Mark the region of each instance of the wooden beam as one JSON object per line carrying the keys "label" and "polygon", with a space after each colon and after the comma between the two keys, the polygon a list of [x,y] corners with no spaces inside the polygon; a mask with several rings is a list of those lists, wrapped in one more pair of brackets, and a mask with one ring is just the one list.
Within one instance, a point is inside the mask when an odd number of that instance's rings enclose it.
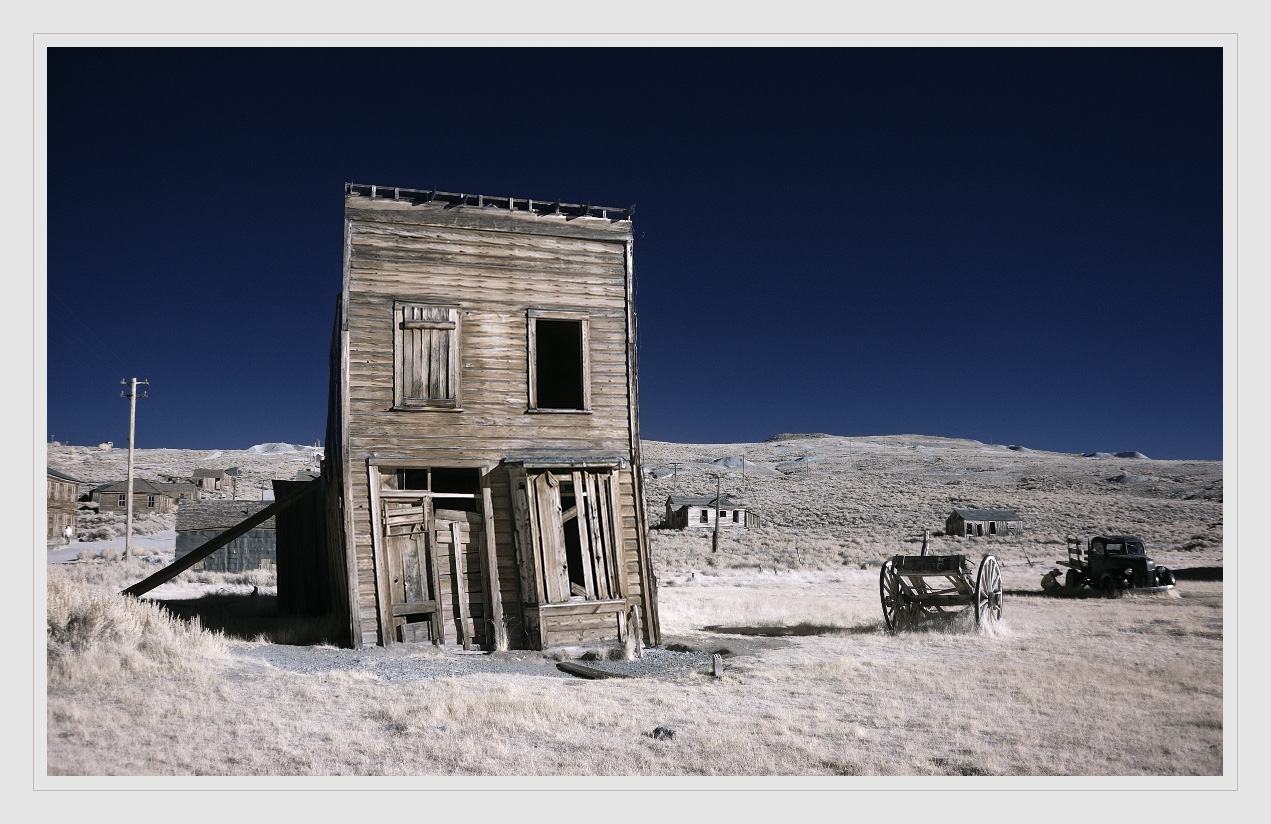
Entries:
{"label": "wooden beam", "polygon": [[605,671],[573,662],[558,662],[557,669],[590,680],[596,680],[612,678],[629,678],[636,677],[629,674]]}
{"label": "wooden beam", "polygon": [[465,650],[470,650],[472,646],[471,635],[468,628],[469,617],[468,613],[466,575],[464,560],[464,549],[458,523],[452,521],[449,526],[451,538],[451,559],[452,579],[455,585],[455,591],[454,596],[457,602],[459,617],[459,637]]}
{"label": "wooden beam", "polygon": [[484,579],[487,590],[487,606],[484,617],[490,622],[487,639],[487,646],[491,649],[501,651],[507,649],[508,643],[504,621],[502,601],[498,571],[498,564],[490,473],[486,471],[481,473],[481,486],[483,517],[484,521],[483,528],[484,547],[481,557],[484,568]]}
{"label": "wooden beam", "polygon": [[197,563],[265,521],[311,494],[313,490],[318,488],[322,485],[315,482],[308,485],[289,496],[270,505],[192,551],[183,557],[146,578],[122,591],[122,595],[139,596],[171,580]]}
{"label": "wooden beam", "polygon": [[[391,612],[391,593],[389,583],[391,572],[388,567],[388,555],[382,520],[384,515],[379,497],[381,479],[378,467],[368,464],[367,473],[370,504],[370,513],[373,561],[376,590],[376,612],[381,646],[390,647],[396,640],[395,636],[396,624]],[[354,545],[350,544],[350,552]]]}

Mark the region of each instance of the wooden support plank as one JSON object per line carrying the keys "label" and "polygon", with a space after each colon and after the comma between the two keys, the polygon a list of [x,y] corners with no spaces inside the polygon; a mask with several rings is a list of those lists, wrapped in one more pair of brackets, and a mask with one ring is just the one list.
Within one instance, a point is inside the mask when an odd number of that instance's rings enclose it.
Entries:
{"label": "wooden support plank", "polygon": [[268,506],[217,536],[180,559],[122,591],[122,595],[139,596],[172,579],[219,549],[245,534],[258,525],[295,504],[322,485],[314,483],[305,485],[291,495]]}
{"label": "wooden support plank", "polygon": [[612,598],[614,589],[604,541],[602,535],[600,497],[597,490],[597,478],[595,473],[589,471],[583,475],[586,488],[586,502],[587,524],[591,552],[588,562],[594,571],[596,587],[596,597],[603,600]]}
{"label": "wooden support plank", "polygon": [[392,614],[397,617],[420,614],[428,614],[436,611],[438,603],[434,600],[428,600],[414,603],[396,604],[392,606]]}
{"label": "wooden support plank", "polygon": [[627,607],[625,600],[610,600],[606,601],[576,601],[557,604],[541,605],[540,612],[546,619],[557,616],[609,614],[625,611]]}
{"label": "wooden support plank", "polygon": [[482,507],[484,519],[483,538],[483,551],[480,556],[481,560],[487,607],[485,617],[489,624],[487,639],[487,647],[500,651],[509,648],[500,589],[492,491],[491,487],[490,472],[486,470],[481,472],[481,485]]}
{"label": "wooden support plank", "polygon": [[[629,597],[630,591],[627,578],[625,544],[623,536],[619,497],[620,487],[618,472],[615,468],[607,477],[602,477],[605,487],[604,494],[608,502],[610,530],[610,544],[614,565],[618,573],[619,597]],[[632,624],[633,629],[639,625]]]}
{"label": "wooden support plank", "polygon": [[451,565],[454,588],[454,597],[457,601],[459,626],[459,638],[465,650],[470,650],[472,646],[469,624],[467,586],[461,537],[459,533],[459,524],[450,521],[449,526],[451,538]]}
{"label": "wooden support plank", "polygon": [[438,605],[438,609],[433,612],[430,620],[432,631],[433,643],[437,645],[444,644],[446,640],[445,625],[441,608],[444,592],[441,585],[441,574],[431,508],[431,501],[425,505],[425,522],[424,529],[426,545],[426,555],[432,578],[432,594]]}
{"label": "wooden support plank", "polygon": [[381,485],[380,473],[378,467],[367,464],[367,477],[369,493],[373,564],[376,598],[376,624],[378,628],[381,644],[386,647],[396,642],[395,621],[391,613],[391,592],[389,584],[389,564],[382,517],[382,505],[378,496]]}
{"label": "wooden support plank", "polygon": [[586,512],[587,507],[586,494],[586,488],[582,473],[578,471],[573,471],[572,478],[576,504],[573,508],[575,514],[573,527],[576,531],[580,549],[580,564],[582,568],[584,596],[590,600],[597,598],[597,589],[591,559],[590,531],[587,525]]}
{"label": "wooden support plank", "polygon": [[559,488],[559,482],[550,471],[537,475],[534,480],[538,517],[539,535],[544,583],[548,603],[558,603],[568,601],[570,596],[564,547]]}

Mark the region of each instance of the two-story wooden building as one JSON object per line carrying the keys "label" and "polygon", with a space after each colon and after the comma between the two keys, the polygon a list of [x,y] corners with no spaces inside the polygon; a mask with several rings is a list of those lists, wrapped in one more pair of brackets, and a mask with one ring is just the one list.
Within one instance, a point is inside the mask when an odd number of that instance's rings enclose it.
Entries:
{"label": "two-story wooden building", "polygon": [[80,481],[64,473],[46,467],[47,477],[47,505],[46,509],[47,523],[47,543],[51,545],[68,543],[76,539],[78,534],[77,517]]}
{"label": "two-story wooden building", "polygon": [[326,497],[329,560],[353,645],[427,642],[496,648],[532,648],[623,641],[635,631],[646,645],[659,643],[656,586],[648,549],[638,419],[631,210],[351,184],[346,187],[343,289],[338,301],[331,350],[331,380],[322,486]]}

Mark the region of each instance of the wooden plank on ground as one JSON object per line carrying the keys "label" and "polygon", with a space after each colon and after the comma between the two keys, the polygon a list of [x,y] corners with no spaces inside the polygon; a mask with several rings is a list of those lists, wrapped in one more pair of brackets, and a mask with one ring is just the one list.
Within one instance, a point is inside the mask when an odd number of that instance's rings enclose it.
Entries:
{"label": "wooden plank on ground", "polygon": [[574,662],[558,662],[557,669],[590,680],[596,680],[614,678],[633,678],[629,674],[606,671]]}

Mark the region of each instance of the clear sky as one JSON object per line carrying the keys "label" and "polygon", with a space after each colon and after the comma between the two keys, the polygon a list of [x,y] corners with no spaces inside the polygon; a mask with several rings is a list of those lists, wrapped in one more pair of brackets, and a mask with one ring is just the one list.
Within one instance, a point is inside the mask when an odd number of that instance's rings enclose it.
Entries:
{"label": "clear sky", "polygon": [[48,50],[47,169],[47,430],[50,438],[77,444],[127,441],[128,411],[120,379],[149,379],[148,397],[138,403],[138,448],[244,448],[262,442],[316,443],[324,434],[330,334],[341,277],[343,185],[348,182],[635,207],[641,434],[651,440],[747,443],[781,432],[941,435],[1070,452],[1138,450],[1154,458],[1223,458],[1222,50],[1215,48],[637,48],[57,49]]}

